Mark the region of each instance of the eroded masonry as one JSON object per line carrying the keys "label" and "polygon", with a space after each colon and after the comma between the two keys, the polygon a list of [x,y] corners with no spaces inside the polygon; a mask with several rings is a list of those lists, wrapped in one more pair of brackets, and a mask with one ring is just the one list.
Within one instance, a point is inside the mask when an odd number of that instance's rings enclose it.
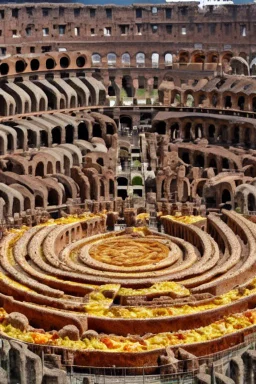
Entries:
{"label": "eroded masonry", "polygon": [[253,384],[256,379],[256,46],[256,4],[198,8],[197,3],[182,3],[161,5],[103,6],[86,6],[79,4],[16,4],[0,6],[0,287],[0,384],[44,384],[113,383],[150,383],[185,382],[190,383]]}

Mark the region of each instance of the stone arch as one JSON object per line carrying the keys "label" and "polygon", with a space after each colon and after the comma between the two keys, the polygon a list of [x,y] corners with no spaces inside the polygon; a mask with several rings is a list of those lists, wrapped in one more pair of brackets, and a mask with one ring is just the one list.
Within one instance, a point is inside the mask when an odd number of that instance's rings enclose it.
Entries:
{"label": "stone arch", "polygon": [[204,63],[205,61],[205,53],[202,51],[196,51],[191,54],[191,63]]}
{"label": "stone arch", "polygon": [[159,54],[155,52],[153,54],[152,52],[151,58],[152,68],[158,68],[159,66]]}
{"label": "stone arch", "polygon": [[93,53],[91,57],[92,65],[93,66],[100,66],[102,62],[102,59],[100,54],[98,53],[94,53],[94,55]]}
{"label": "stone arch", "polygon": [[183,64],[188,64],[190,57],[189,52],[185,51],[183,51],[179,53],[178,61],[179,63],[185,65]]}
{"label": "stone arch", "polygon": [[128,179],[125,177],[122,176],[117,178],[117,182],[118,186],[128,186]]}
{"label": "stone arch", "polygon": [[35,176],[39,176],[43,177],[45,174],[44,163],[41,161],[37,163],[35,170]]}
{"label": "stone arch", "polygon": [[127,128],[133,129],[132,128],[133,124],[132,119],[132,117],[128,116],[120,116],[120,124],[122,129]]}
{"label": "stone arch", "polygon": [[61,144],[61,127],[56,127],[54,128],[53,128],[51,132],[52,138],[52,144]]}
{"label": "stone arch", "polygon": [[86,123],[82,121],[82,122],[79,123],[78,128],[78,139],[84,140],[87,141],[89,140],[89,136],[88,129]]}
{"label": "stone arch", "polygon": [[145,67],[145,54],[142,52],[138,52],[136,55],[136,67],[142,68],[140,67]]}
{"label": "stone arch", "polygon": [[251,76],[255,76],[256,74],[256,57],[254,57],[251,62],[250,65],[250,72]]}
{"label": "stone arch", "polygon": [[131,62],[131,58],[129,53],[125,52],[127,53],[122,54],[121,61],[123,67],[130,67]]}
{"label": "stone arch", "polygon": [[224,52],[222,55],[221,59],[222,67],[224,72],[227,73],[230,71],[230,61],[233,55],[232,52]]}
{"label": "stone arch", "polygon": [[166,54],[165,52],[164,59],[165,66],[172,66],[173,62],[173,55],[171,53],[167,52]]}
{"label": "stone arch", "polygon": [[65,128],[65,143],[67,143],[72,144],[74,140],[74,126],[70,124],[68,124]]}
{"label": "stone arch", "polygon": [[108,53],[107,56],[107,63],[109,67],[115,67],[116,65],[116,61],[117,57],[115,53]]}
{"label": "stone arch", "polygon": [[247,204],[249,212],[250,211],[256,211],[256,202],[255,195],[254,195],[251,193],[249,193],[248,196],[248,200]]}
{"label": "stone arch", "polygon": [[239,75],[244,75],[249,76],[250,74],[250,70],[249,65],[245,59],[243,57],[235,56],[230,59],[230,65],[232,70],[232,74]]}

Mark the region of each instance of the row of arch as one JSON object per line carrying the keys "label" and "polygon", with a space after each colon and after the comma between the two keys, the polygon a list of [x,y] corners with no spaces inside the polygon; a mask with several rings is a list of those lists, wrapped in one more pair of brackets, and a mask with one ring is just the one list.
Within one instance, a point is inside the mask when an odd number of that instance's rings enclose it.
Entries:
{"label": "row of arch", "polygon": [[76,77],[68,79],[62,79],[36,80],[34,81],[26,80],[19,82],[6,82],[2,84],[0,91],[0,116],[11,116],[17,114],[24,114],[32,112],[37,112],[41,111],[62,109],[93,105],[102,105],[105,103],[106,93],[104,85],[99,81],[92,77],[88,77],[80,78]]}
{"label": "row of arch", "polygon": [[[57,144],[71,144],[75,143],[79,146],[85,146],[83,149],[83,154],[96,150],[98,146],[109,147],[112,145],[112,137],[117,131],[117,127],[113,119],[108,118],[107,121],[97,116],[93,117],[85,114],[79,119],[68,116],[61,118],[60,115],[54,114],[50,115],[43,115],[40,117],[31,117],[26,120],[21,119],[17,119],[0,124],[0,154],[4,155],[9,152],[14,152],[18,150],[26,150],[30,148],[51,147]],[[93,137],[104,139],[104,144],[94,144],[89,143]],[[79,141],[87,141],[86,146]]]}
{"label": "row of arch", "polygon": [[183,141],[188,142],[203,138],[208,140],[211,144],[234,145],[241,145],[247,147],[254,147],[256,140],[256,127],[250,123],[244,124],[243,121],[234,123],[225,121],[226,120],[208,118],[202,119],[192,117],[180,120],[176,119],[171,119],[168,121],[157,121],[153,123],[153,130],[161,135],[169,135],[171,141],[178,139],[182,139]]}
{"label": "row of arch", "polygon": [[[232,90],[221,93],[214,90],[210,93],[202,91],[195,91],[191,89],[183,91],[179,89],[173,89],[170,93],[170,99],[169,97],[170,104],[177,106],[190,107],[199,107],[225,109],[235,109],[243,111],[247,111],[256,112],[256,97],[255,93],[248,95],[241,91],[238,93],[232,93]],[[159,93],[159,101],[162,102],[164,101],[164,94],[161,90]]]}
{"label": "row of arch", "polygon": [[29,57],[17,56],[5,59],[1,61],[0,68],[0,75],[4,76],[8,75],[12,75],[30,72],[42,71],[53,70],[61,70],[70,68],[74,69],[75,68],[82,69],[80,68],[90,67],[90,60],[88,60],[88,55],[89,55],[87,51],[80,52],[76,52],[62,53],[54,52],[38,55],[40,56]]}

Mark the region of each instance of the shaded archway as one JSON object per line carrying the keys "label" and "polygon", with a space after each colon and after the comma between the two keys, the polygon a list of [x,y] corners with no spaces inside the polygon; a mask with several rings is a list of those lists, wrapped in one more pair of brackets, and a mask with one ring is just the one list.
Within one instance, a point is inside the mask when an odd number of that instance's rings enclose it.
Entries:
{"label": "shaded archway", "polygon": [[78,126],[78,139],[79,139],[83,140],[88,141],[89,137],[88,136],[88,130],[86,124],[83,122],[81,122]]}
{"label": "shaded archway", "polygon": [[198,167],[204,168],[204,157],[201,155],[197,155],[195,159],[195,166]]}
{"label": "shaded archway", "polygon": [[231,201],[231,195],[229,190],[228,189],[224,189],[222,192],[222,199],[221,197],[222,203],[232,202]]}
{"label": "shaded archway", "polygon": [[102,137],[102,132],[100,124],[96,122],[96,123],[93,124],[93,137]]}
{"label": "shaded archway", "polygon": [[38,162],[37,167],[36,165],[35,176],[39,176],[43,177],[44,175],[44,163],[42,162]]}
{"label": "shaded archway", "polygon": [[255,197],[252,193],[249,193],[248,198],[248,210],[250,211],[254,211],[256,210]]}
{"label": "shaded archway", "polygon": [[54,129],[53,127],[51,134],[52,132],[52,144],[60,144],[61,142],[61,129],[59,127],[55,127]]}
{"label": "shaded archway", "polygon": [[65,142],[71,144],[73,143],[74,137],[74,127],[71,125],[67,125],[65,128]]}

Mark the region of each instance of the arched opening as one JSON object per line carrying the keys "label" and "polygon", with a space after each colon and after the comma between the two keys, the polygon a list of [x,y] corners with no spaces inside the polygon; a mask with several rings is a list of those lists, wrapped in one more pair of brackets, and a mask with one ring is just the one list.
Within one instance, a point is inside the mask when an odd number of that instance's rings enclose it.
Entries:
{"label": "arched opening", "polygon": [[215,109],[218,103],[218,95],[214,93],[212,96],[212,105]]}
{"label": "arched opening", "polygon": [[96,162],[98,162],[96,163],[103,167],[104,166],[104,162],[103,158],[98,158]]}
{"label": "arched opening", "polygon": [[189,92],[186,96],[186,99],[185,106],[189,107],[193,107],[195,105],[194,100],[194,96],[190,93]]}
{"label": "arched opening", "polygon": [[20,73],[24,71],[26,67],[26,65],[25,61],[21,60],[17,60],[15,64],[15,69],[17,73]]}
{"label": "arched opening", "polygon": [[222,158],[222,170],[229,169],[229,162],[227,158]]}
{"label": "arched opening", "polygon": [[204,168],[204,157],[201,155],[197,155],[195,159],[195,166],[197,167]]}
{"label": "arched opening", "polygon": [[145,67],[145,54],[141,52],[140,52],[136,54],[136,66],[139,67]]}
{"label": "arched opening", "polygon": [[202,138],[203,136],[203,129],[202,124],[197,124],[195,128],[195,136],[196,140],[198,138]]}
{"label": "arched opening", "polygon": [[198,52],[198,53],[193,54],[191,58],[191,62],[196,63],[204,63],[205,61],[205,56],[202,52]]}
{"label": "arched opening", "polygon": [[101,64],[101,56],[97,53],[96,53],[92,55],[92,65],[95,66],[100,66]]}
{"label": "arched opening", "polygon": [[1,75],[7,75],[9,71],[9,65],[6,63],[2,63],[0,66],[0,71]]}
{"label": "arched opening", "polygon": [[40,195],[36,195],[35,198],[35,208],[42,207],[44,207],[44,203],[43,199]]}
{"label": "arched opening", "polygon": [[61,173],[61,165],[60,161],[57,161],[56,164],[56,173]]}
{"label": "arched opening", "polygon": [[250,128],[246,128],[244,134],[244,142],[245,146],[250,147],[251,143],[250,130]]}
{"label": "arched opening", "polygon": [[181,96],[179,92],[175,91],[176,92],[172,92],[171,103],[171,105],[176,107],[180,105],[181,100]]}
{"label": "arched opening", "polygon": [[88,131],[86,124],[83,122],[81,122],[78,126],[78,139],[84,140],[87,141],[89,140]]}
{"label": "arched opening", "polygon": [[24,110],[25,113],[29,113],[30,112],[29,108],[29,104],[28,101],[25,101]]}
{"label": "arched opening", "polygon": [[181,52],[179,56],[179,63],[183,65],[188,63],[189,61],[189,53],[187,52]]}
{"label": "arched opening", "polygon": [[93,137],[102,137],[102,132],[101,127],[99,123],[95,122],[93,125]]}
{"label": "arched opening", "polygon": [[69,125],[65,127],[65,142],[67,143],[71,143],[72,145],[74,138],[74,127],[71,125]]}
{"label": "arched opening", "polygon": [[31,70],[33,71],[37,71],[39,69],[40,65],[39,60],[35,59],[32,59],[30,63]]}
{"label": "arched opening", "polygon": [[184,141],[190,141],[191,139],[191,126],[192,126],[190,122],[189,122],[185,125],[184,132]]}
{"label": "arched opening", "polygon": [[156,123],[155,128],[156,132],[161,135],[165,135],[166,133],[166,122],[164,121],[160,121]]}
{"label": "arched opening", "polygon": [[133,97],[134,95],[134,91],[133,82],[131,76],[127,75],[122,77],[122,88],[125,92],[128,98],[129,97]]}
{"label": "arched opening", "polygon": [[123,68],[124,67],[130,67],[130,55],[128,53],[124,53],[122,56],[121,60]]}
{"label": "arched opening", "polygon": [[219,140],[224,143],[227,143],[228,139],[228,127],[225,125],[221,125],[219,131]]}
{"label": "arched opening", "polygon": [[172,66],[173,62],[173,55],[170,53],[166,53],[164,57],[165,65],[166,66]]}
{"label": "arched opening", "polygon": [[245,99],[244,96],[240,96],[238,99],[238,107],[240,110],[244,110],[245,103]]}
{"label": "arched opening", "polygon": [[106,126],[106,134],[108,134],[113,135],[114,133],[114,126],[111,124],[107,123]]}
{"label": "arched opening", "polygon": [[217,164],[215,159],[213,158],[212,157],[209,163],[209,167],[212,168],[217,169]]}
{"label": "arched opening", "polygon": [[121,129],[126,131],[127,129],[131,130],[132,126],[132,118],[128,116],[122,116],[121,115],[120,120]]}
{"label": "arched opening", "polygon": [[48,195],[48,205],[51,206],[55,206],[59,205],[58,196],[58,194],[56,190],[52,189],[50,189]]}
{"label": "arched opening", "polygon": [[61,144],[61,129],[58,127],[54,127],[56,128],[53,128],[51,134],[52,132],[52,144]]}
{"label": "arched opening", "polygon": [[47,165],[47,173],[48,175],[53,174],[53,166],[52,162],[48,162]]}
{"label": "arched opening", "polygon": [[118,176],[117,181],[118,186],[128,186],[128,179],[124,177],[119,177]]}
{"label": "arched opening", "polygon": [[240,130],[239,126],[235,126],[234,128],[233,135],[233,142],[234,144],[238,144],[240,141]]}
{"label": "arched opening", "polygon": [[226,96],[225,99],[225,108],[232,108],[232,101],[231,96]]}
{"label": "arched opening", "polygon": [[248,196],[248,211],[254,211],[256,210],[255,197],[252,193],[249,193]]}
{"label": "arched opening", "polygon": [[222,203],[227,203],[231,202],[231,195],[228,189],[224,189],[222,192]]}
{"label": "arched opening", "polygon": [[171,198],[173,199],[175,198],[175,194],[177,191],[177,179],[172,179],[170,183],[170,188]]}
{"label": "arched opening", "polygon": [[40,146],[47,147],[48,145],[48,135],[46,131],[41,130],[40,133]]}
{"label": "arched opening", "polygon": [[18,213],[20,213],[21,209],[21,207],[20,200],[18,198],[14,197],[13,200],[13,208],[12,212],[13,214]]}
{"label": "arched opening", "polygon": [[107,60],[108,66],[113,67],[117,66],[116,65],[116,54],[112,53],[109,53],[107,56]]}
{"label": "arched opening", "polygon": [[181,158],[182,156],[182,160],[187,164],[190,164],[190,159],[189,152],[183,152]]}
{"label": "arched opening", "polygon": [[70,61],[68,57],[66,56],[65,56],[61,58],[60,61],[60,67],[63,68],[68,68],[70,63]]}
{"label": "arched opening", "polygon": [[208,129],[209,135],[209,140],[212,141],[214,140],[215,136],[215,126],[212,124],[211,124]]}
{"label": "arched opening", "polygon": [[172,124],[170,129],[171,133],[171,139],[174,140],[178,138],[179,138],[179,124],[177,123],[173,123],[175,124]]}
{"label": "arched opening", "polygon": [[114,180],[110,179],[109,180],[109,194],[110,198],[113,198],[115,195],[115,191]]}
{"label": "arched opening", "polygon": [[46,69],[50,70],[54,68],[56,64],[54,60],[52,58],[48,58],[46,61]]}
{"label": "arched opening", "polygon": [[73,95],[72,94],[70,101],[70,108],[76,108],[77,107],[76,102],[76,97]]}
{"label": "arched opening", "polygon": [[45,111],[46,110],[46,106],[45,99],[43,98],[41,98],[39,104],[39,111]]}
{"label": "arched opening", "polygon": [[81,68],[85,66],[86,62],[85,57],[83,56],[78,56],[76,60],[76,63],[77,67]]}
{"label": "arched opening", "polygon": [[159,66],[159,54],[157,53],[153,53],[151,57],[152,64],[152,68],[158,68]]}
{"label": "arched opening", "polygon": [[14,150],[14,145],[13,136],[10,134],[8,134],[7,137],[7,150],[10,151]]}
{"label": "arched opening", "polygon": [[36,165],[35,176],[38,176],[43,177],[44,175],[44,163],[42,162],[38,162],[37,167]]}
{"label": "arched opening", "polygon": [[140,176],[134,176],[132,180],[132,185],[134,186],[138,185],[136,186],[142,186],[143,184],[142,177]]}
{"label": "arched opening", "polygon": [[100,197],[106,198],[105,197],[105,186],[103,181],[101,179],[100,182]]}
{"label": "arched opening", "polygon": [[31,202],[29,198],[27,197],[25,197],[24,200],[24,209],[25,211],[31,209]]}

